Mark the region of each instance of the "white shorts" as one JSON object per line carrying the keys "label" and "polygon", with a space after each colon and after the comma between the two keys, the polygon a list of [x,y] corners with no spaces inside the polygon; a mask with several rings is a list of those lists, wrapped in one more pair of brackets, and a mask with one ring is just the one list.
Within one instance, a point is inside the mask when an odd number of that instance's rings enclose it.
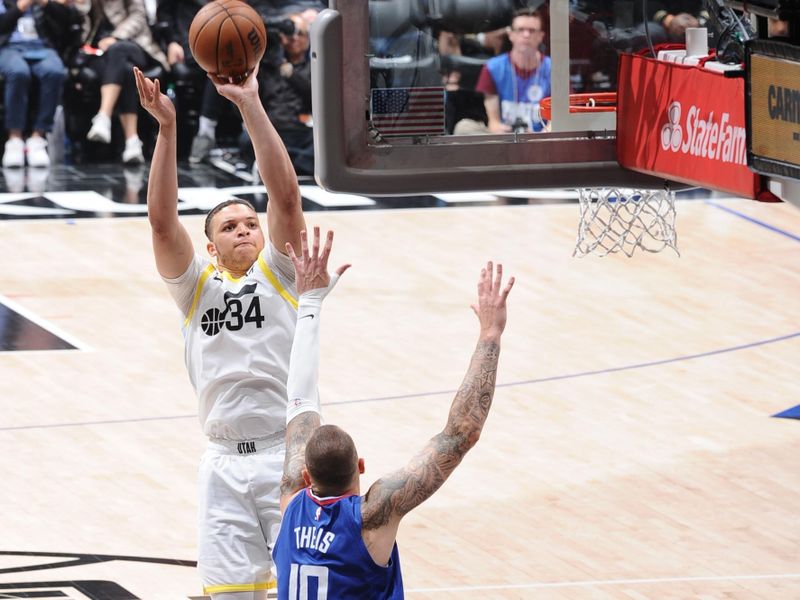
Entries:
{"label": "white shorts", "polygon": [[276,588],[276,578],[271,557],[271,551],[280,526],[280,487],[285,449],[284,436],[282,432],[266,439],[240,442],[216,439],[210,440],[199,467],[199,515],[198,566],[206,594],[253,591]]}

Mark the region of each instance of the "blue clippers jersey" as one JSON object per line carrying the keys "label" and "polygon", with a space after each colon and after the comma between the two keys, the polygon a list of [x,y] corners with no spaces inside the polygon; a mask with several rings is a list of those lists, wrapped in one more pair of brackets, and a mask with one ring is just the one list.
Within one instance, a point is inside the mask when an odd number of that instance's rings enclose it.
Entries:
{"label": "blue clippers jersey", "polygon": [[273,557],[278,575],[278,600],[296,600],[300,598],[312,600],[402,600],[404,596],[398,550],[395,543],[389,564],[385,567],[378,566],[370,556],[362,538],[361,497],[355,495],[324,499],[315,498],[307,488],[292,499],[285,511],[273,552]]}

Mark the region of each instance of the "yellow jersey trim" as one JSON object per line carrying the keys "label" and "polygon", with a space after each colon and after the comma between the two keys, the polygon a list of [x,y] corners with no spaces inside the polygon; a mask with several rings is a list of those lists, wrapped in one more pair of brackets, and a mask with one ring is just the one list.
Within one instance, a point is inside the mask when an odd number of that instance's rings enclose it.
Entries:
{"label": "yellow jersey trim", "polygon": [[277,582],[273,580],[268,582],[260,582],[249,584],[230,584],[206,586],[203,587],[204,594],[210,594],[228,592],[238,592],[257,591],[268,590],[277,588]]}
{"label": "yellow jersey trim", "polygon": [[281,296],[297,311],[298,306],[298,302],[282,285],[264,260],[262,255],[259,255],[258,260],[258,264],[265,276]]}
{"label": "yellow jersey trim", "polygon": [[184,322],[184,326],[188,327],[193,315],[196,310],[203,287],[207,280],[215,270],[214,264],[209,264],[202,273],[198,281],[192,303],[190,309]]}
{"label": "yellow jersey trim", "polygon": [[224,278],[234,283],[238,283],[244,276],[237,278],[233,276],[227,271],[220,271],[220,272]]}

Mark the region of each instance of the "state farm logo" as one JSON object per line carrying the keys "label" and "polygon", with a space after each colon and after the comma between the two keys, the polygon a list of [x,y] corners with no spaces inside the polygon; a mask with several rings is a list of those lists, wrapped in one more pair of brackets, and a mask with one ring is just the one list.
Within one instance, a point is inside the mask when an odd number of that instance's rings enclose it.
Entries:
{"label": "state farm logo", "polygon": [[700,109],[696,105],[691,105],[682,123],[682,104],[678,101],[673,101],[667,109],[668,120],[661,129],[660,141],[663,150],[728,163],[746,166],[746,129],[732,123],[729,112],[723,112],[719,120],[715,120],[715,114],[712,110],[706,119],[702,118]]}

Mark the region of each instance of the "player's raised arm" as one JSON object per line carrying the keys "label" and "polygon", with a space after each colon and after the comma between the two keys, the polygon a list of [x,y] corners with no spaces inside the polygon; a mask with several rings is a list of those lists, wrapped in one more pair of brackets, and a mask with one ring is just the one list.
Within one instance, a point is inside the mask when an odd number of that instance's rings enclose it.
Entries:
{"label": "player's raised arm", "polygon": [[161,93],[159,81],[146,78],[138,68],[134,68],[134,72],[140,103],[159,123],[159,130],[150,169],[147,198],[148,216],[152,231],[152,238],[157,268],[162,277],[175,278],[185,273],[195,255],[190,236],[179,220],[177,209],[178,191],[177,166],[176,116],[174,106],[167,96]]}
{"label": "player's raised arm", "polygon": [[339,267],[333,276],[328,273],[327,264],[333,241],[333,231],[328,232],[325,244],[320,254],[320,229],[315,227],[312,247],[309,251],[306,231],[301,232],[301,257],[296,255],[291,244],[286,243],[286,249],[294,265],[297,291],[299,297],[296,328],[291,352],[287,386],[288,403],[287,410],[286,449],[283,474],[281,482],[281,513],[285,509],[290,499],[306,485],[303,475],[305,464],[305,445],[312,434],[320,425],[320,406],[317,387],[319,367],[319,324],[322,301],[334,286],[340,275],[349,268],[349,264]]}
{"label": "player's raised arm", "polygon": [[502,288],[502,265],[497,265],[496,276],[493,272],[493,266],[490,261],[481,272],[478,287],[478,302],[472,307],[480,321],[480,335],[466,375],[452,403],[445,428],[437,435],[403,468],[375,482],[365,496],[362,505],[362,535],[372,558],[379,564],[388,564],[401,518],[432,495],[444,482],[478,440],[492,403],[500,348],[500,339],[506,323],[506,300],[514,283],[514,277]]}
{"label": "player's raised arm", "polygon": [[282,251],[287,242],[296,248],[300,246],[300,233],[305,227],[300,194],[295,171],[283,142],[268,117],[259,97],[257,78],[258,66],[240,85],[209,74],[219,93],[236,104],[242,116],[244,124],[252,142],[260,174],[268,192],[268,206],[267,211],[269,235],[274,247]]}

